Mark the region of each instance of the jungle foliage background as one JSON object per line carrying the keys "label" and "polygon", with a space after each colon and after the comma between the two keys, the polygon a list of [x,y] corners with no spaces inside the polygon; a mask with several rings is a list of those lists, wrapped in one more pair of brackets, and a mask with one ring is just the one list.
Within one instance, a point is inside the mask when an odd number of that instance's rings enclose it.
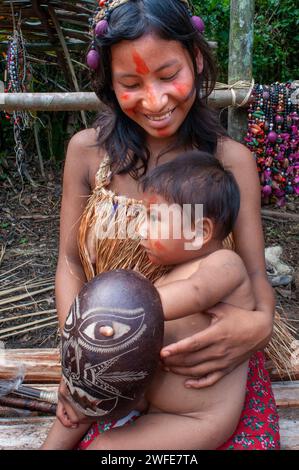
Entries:
{"label": "jungle foliage background", "polygon": [[[264,84],[299,79],[298,38],[299,8],[293,0],[255,0],[255,7],[253,73],[256,83]],[[40,113],[30,115],[37,125],[44,160],[54,165],[60,165],[64,158],[66,146],[69,139],[75,132],[84,127],[79,113],[60,112],[56,113]],[[193,0],[196,11],[204,20],[206,27],[205,35],[207,39],[217,41],[218,47],[216,54],[219,66],[219,81],[227,83],[230,6],[230,0],[204,0]],[[72,84],[68,81],[63,73],[49,56],[48,63],[30,62],[31,72],[26,89],[30,92],[54,92],[73,91]],[[1,165],[6,157],[14,154],[14,144],[12,126],[10,120],[5,118],[4,112],[0,112],[0,179],[6,178],[6,167]],[[87,69],[85,65],[85,58],[86,50],[74,53],[72,58],[81,91],[90,91],[90,83]],[[30,129],[24,133],[24,139],[30,167],[37,164],[36,153],[36,146],[33,133]],[[3,80],[6,63],[5,56],[5,49],[0,47],[0,80]],[[91,124],[95,116],[91,113],[87,113],[87,121]],[[0,34],[0,42],[8,39]]]}

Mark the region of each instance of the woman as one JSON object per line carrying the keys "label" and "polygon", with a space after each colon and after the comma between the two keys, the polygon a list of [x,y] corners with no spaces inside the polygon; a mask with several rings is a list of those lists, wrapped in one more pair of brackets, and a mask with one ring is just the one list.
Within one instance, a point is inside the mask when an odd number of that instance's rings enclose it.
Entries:
{"label": "woman", "polygon": [[[236,250],[243,260],[251,279],[256,302],[256,311],[250,311],[219,305],[209,313],[213,318],[211,326],[204,331],[163,349],[161,353],[165,366],[174,372],[190,376],[185,385],[197,388],[210,386],[251,356],[246,401],[240,424],[233,437],[221,448],[274,448],[279,449],[278,419],[269,379],[259,350],[265,347],[271,336],[275,303],[272,290],[267,281],[264,259],[264,246],[260,213],[260,187],[254,159],[245,147],[229,138],[205,102],[216,81],[214,64],[207,44],[198,30],[196,20],[191,20],[188,1],[182,0],[115,0],[101,8],[96,17],[96,23],[105,19],[98,28],[89,61],[95,70],[93,76],[94,89],[98,96],[107,106],[107,111],[101,113],[93,128],[79,132],[70,141],[66,157],[61,215],[61,232],[59,256],[56,279],[56,295],[59,320],[62,327],[72,301],[86,280],[102,270],[117,268],[136,268],[154,281],[162,273],[144,264],[142,251],[136,240],[120,240],[111,242],[108,255],[106,241],[96,236],[99,228],[103,222],[97,213],[97,201],[105,197],[121,205],[115,194],[126,196],[124,204],[143,199],[137,180],[152,167],[175,158],[180,152],[194,148],[209,151],[233,172],[241,190],[241,208],[233,235]],[[64,424],[76,426],[76,416],[72,409],[65,410],[60,402],[57,414]],[[128,256],[120,256],[128,250]],[[66,391],[62,385],[61,394]],[[77,243],[79,232],[79,250]]]}

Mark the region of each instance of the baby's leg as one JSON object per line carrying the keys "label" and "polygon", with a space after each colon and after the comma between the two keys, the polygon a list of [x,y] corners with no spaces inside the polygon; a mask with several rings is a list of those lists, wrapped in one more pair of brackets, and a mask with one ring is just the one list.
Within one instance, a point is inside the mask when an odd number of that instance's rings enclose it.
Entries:
{"label": "baby's leg", "polygon": [[218,435],[215,417],[211,417],[211,421],[205,419],[204,423],[199,417],[184,416],[162,413],[149,413],[138,418],[135,422],[128,426],[112,429],[98,436],[87,449],[90,450],[171,450],[214,449],[226,440]]}

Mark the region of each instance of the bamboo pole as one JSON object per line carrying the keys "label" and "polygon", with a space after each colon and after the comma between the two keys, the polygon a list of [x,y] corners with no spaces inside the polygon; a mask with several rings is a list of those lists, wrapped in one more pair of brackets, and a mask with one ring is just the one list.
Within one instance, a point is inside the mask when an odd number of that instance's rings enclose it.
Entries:
{"label": "bamboo pole", "polygon": [[[79,86],[73,65],[70,56],[65,40],[64,36],[62,31],[58,20],[56,16],[55,9],[50,5],[48,5],[48,10],[54,25],[60,42],[62,46],[63,50],[68,66],[76,92],[80,92]],[[85,128],[89,127],[88,126],[87,123],[86,115],[83,109],[80,112]]]}
{"label": "bamboo pole", "polygon": [[[91,92],[74,92],[70,93],[0,93],[0,111],[5,111],[10,112],[18,110],[45,111],[78,111],[82,110],[95,111],[100,111],[104,109],[104,105],[100,102],[95,93]],[[232,92],[229,90],[214,90],[209,98],[209,103],[212,107],[219,108],[230,106],[232,103]],[[246,97],[248,92],[248,88],[235,90],[237,103],[241,103]]]}
{"label": "bamboo pole", "polygon": [[[252,81],[252,58],[253,42],[254,20],[254,0],[231,0],[230,19],[229,59],[228,76],[228,83],[232,84],[240,80]],[[242,141],[247,130],[247,116],[244,109],[229,108],[228,117],[228,131],[231,137],[238,141]]]}

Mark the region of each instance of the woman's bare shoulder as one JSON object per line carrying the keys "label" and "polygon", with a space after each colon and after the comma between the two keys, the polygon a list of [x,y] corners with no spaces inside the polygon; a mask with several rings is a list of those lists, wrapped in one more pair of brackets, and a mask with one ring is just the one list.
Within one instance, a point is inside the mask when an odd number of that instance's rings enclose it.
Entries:
{"label": "woman's bare shoulder", "polygon": [[242,163],[242,165],[251,165],[249,166],[255,165],[255,160],[252,154],[248,148],[244,145],[228,137],[227,138],[223,138],[219,141],[217,149],[217,155],[220,161],[226,166],[231,166],[233,167]]}
{"label": "woman's bare shoulder", "polygon": [[89,149],[94,148],[95,145],[96,147],[97,139],[97,132],[95,129],[91,128],[87,128],[80,131],[79,131],[72,136],[69,142],[69,146],[70,144],[73,148],[84,149]]}
{"label": "woman's bare shoulder", "polygon": [[93,187],[95,175],[105,154],[104,150],[97,145],[97,131],[92,128],[82,130],[73,135],[69,142],[66,157],[66,170],[73,174],[78,174],[82,180],[84,180],[89,186]]}

